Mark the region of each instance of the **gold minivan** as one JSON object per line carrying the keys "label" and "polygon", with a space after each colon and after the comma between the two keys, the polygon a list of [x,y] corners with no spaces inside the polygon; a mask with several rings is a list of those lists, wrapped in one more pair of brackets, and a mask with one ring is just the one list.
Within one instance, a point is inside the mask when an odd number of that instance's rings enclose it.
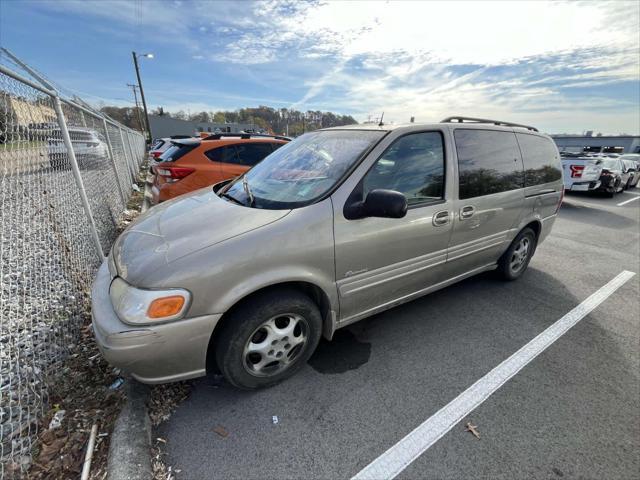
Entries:
{"label": "gold minivan", "polygon": [[311,356],[322,334],[330,340],[336,329],[490,269],[509,281],[523,275],[532,256],[551,229],[563,197],[563,184],[559,153],[551,138],[532,127],[491,120],[453,117],[434,124],[382,125],[358,125],[311,131],[276,150],[240,178],[200,190],[152,208],[120,235],[92,286],[93,324],[96,339],[106,359],[145,383],[157,383],[194,378],[216,369],[234,385],[248,389],[272,385],[294,374]]}

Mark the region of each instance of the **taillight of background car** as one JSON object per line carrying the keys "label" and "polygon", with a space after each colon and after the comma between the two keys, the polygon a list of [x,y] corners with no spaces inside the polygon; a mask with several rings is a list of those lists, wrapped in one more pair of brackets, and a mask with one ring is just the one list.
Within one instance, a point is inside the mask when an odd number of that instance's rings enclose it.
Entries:
{"label": "taillight of background car", "polygon": [[586,166],[580,165],[570,165],[571,175],[572,178],[580,178],[582,177],[582,173],[585,167]]}
{"label": "taillight of background car", "polygon": [[196,170],[192,168],[182,167],[157,167],[156,170],[157,174],[161,176],[165,179],[167,183],[172,183],[180,180],[186,177]]}

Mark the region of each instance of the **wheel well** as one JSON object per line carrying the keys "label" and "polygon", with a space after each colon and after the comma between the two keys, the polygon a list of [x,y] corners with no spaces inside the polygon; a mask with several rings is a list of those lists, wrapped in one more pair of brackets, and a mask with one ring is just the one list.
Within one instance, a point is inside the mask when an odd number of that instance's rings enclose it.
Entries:
{"label": "wheel well", "polygon": [[217,373],[219,372],[213,351],[216,339],[226,324],[232,312],[242,304],[250,300],[254,297],[267,291],[270,291],[287,288],[289,289],[293,288],[305,294],[315,302],[319,309],[324,323],[331,321],[331,306],[329,298],[321,288],[311,283],[298,281],[292,282],[285,282],[264,287],[251,293],[238,301],[229,309],[224,314],[212,332],[207,349],[206,364],[207,373]]}
{"label": "wheel well", "polygon": [[541,223],[538,221],[532,221],[524,227],[522,228],[531,228],[534,232],[536,236],[536,239],[538,239],[541,231]]}

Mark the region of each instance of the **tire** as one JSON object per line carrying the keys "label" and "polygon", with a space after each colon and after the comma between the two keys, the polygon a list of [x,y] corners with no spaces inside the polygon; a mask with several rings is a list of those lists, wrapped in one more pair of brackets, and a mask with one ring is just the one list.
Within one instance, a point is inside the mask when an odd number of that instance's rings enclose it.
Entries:
{"label": "tire", "polygon": [[619,179],[616,184],[615,191],[617,193],[621,193],[624,191],[624,187],[622,184],[622,183],[621,179]]}
{"label": "tire", "polygon": [[307,361],[315,350],[320,339],[322,328],[322,318],[317,305],[306,295],[294,289],[287,288],[267,291],[249,299],[231,312],[214,344],[216,362],[221,372],[230,383],[238,388],[250,390],[272,386],[295,374]]}
{"label": "tire", "polygon": [[[507,250],[498,261],[498,265],[497,272],[502,279],[508,281],[512,281],[517,279],[525,272],[537,246],[537,237],[535,233],[532,229],[527,227],[520,232],[513,241]],[[524,247],[525,251],[521,251]]]}

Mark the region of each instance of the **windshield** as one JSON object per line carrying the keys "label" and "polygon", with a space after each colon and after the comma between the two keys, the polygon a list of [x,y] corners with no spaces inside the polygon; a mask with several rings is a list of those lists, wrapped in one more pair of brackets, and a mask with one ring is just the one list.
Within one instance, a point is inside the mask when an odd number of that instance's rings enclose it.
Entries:
{"label": "windshield", "polygon": [[603,168],[611,170],[612,169],[619,169],[619,164],[617,159],[604,159],[602,164]]}
{"label": "windshield", "polygon": [[386,132],[379,131],[339,130],[327,130],[308,133],[283,146],[268,156],[263,161],[246,173],[246,181],[236,181],[221,194],[245,205],[268,209],[288,209],[307,205],[323,195],[333,187],[364,152],[384,136]]}

